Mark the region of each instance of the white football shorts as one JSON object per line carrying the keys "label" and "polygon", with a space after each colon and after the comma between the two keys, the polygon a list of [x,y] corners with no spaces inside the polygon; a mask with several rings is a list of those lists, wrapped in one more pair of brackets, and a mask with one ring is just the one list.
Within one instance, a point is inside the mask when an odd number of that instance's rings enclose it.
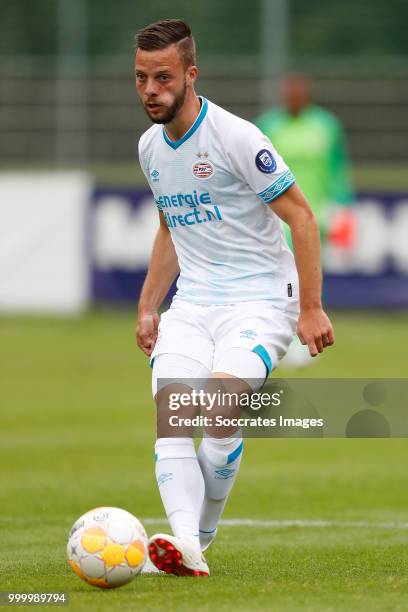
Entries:
{"label": "white football shorts", "polygon": [[[255,354],[266,367],[266,377],[276,368],[288,349],[294,337],[299,311],[297,302],[292,301],[288,310],[284,311],[272,306],[270,301],[252,301],[221,305],[202,305],[191,303],[176,297],[168,310],[161,315],[157,341],[151,356],[151,367],[160,355],[171,354],[186,357],[203,366],[202,372],[221,372],[242,378],[250,378],[253,371],[252,362]],[[237,348],[246,350],[252,353],[248,361],[248,372],[245,377],[245,359],[238,365],[236,357],[244,354],[232,351]],[[177,364],[174,360],[169,372],[163,372],[161,367],[159,377],[172,378],[176,376]]]}

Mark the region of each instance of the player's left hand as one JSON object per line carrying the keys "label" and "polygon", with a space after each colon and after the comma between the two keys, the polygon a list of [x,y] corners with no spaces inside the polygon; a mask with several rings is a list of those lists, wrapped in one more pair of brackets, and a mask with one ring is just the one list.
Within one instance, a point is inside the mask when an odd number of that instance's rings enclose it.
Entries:
{"label": "player's left hand", "polygon": [[309,352],[312,357],[316,357],[318,353],[322,353],[324,348],[333,345],[334,341],[334,333],[332,325],[326,313],[320,308],[301,311],[297,327],[297,333],[300,340],[303,345],[308,345]]}

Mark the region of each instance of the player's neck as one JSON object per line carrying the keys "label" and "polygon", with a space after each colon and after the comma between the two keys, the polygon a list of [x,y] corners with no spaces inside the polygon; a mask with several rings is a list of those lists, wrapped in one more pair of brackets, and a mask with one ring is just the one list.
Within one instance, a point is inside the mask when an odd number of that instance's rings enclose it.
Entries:
{"label": "player's neck", "polygon": [[176,141],[181,139],[194,123],[201,110],[201,102],[195,92],[193,92],[187,96],[183,105],[173,120],[165,125],[165,127],[167,134],[171,140]]}

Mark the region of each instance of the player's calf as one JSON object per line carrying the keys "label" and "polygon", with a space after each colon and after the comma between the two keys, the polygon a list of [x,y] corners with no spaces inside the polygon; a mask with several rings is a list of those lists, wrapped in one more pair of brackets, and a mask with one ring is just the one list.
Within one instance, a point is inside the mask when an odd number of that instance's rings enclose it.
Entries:
{"label": "player's calf", "polygon": [[219,439],[206,436],[202,441],[198,453],[198,459],[204,480],[205,488],[204,500],[201,509],[199,528],[200,545],[202,550],[206,550],[214,540],[217,532],[217,526],[238,473],[241,461],[243,448],[243,442],[241,438],[223,438]]}

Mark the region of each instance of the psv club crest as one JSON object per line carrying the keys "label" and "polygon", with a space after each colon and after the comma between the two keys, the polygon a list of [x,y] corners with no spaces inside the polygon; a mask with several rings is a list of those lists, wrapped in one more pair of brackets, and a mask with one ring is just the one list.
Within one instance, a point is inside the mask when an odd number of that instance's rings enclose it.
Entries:
{"label": "psv club crest", "polygon": [[214,174],[214,167],[211,162],[207,158],[209,153],[198,153],[197,156],[201,159],[193,164],[192,171],[194,177],[200,179],[207,179]]}

